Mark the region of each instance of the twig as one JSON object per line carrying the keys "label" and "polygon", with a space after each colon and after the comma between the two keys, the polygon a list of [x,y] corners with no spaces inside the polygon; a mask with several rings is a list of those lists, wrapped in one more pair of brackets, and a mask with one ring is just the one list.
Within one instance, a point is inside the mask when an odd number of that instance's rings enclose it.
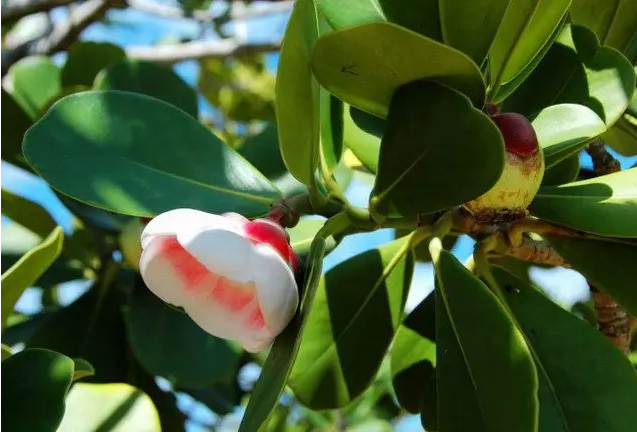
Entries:
{"label": "twig", "polygon": [[41,12],[45,12],[60,6],[64,6],[72,3],[78,0],[31,0],[18,3],[13,2],[13,4],[3,5],[1,12],[1,23],[4,25],[18,20],[28,15],[29,15]]}
{"label": "twig", "polygon": [[[130,7],[140,11],[167,18],[189,18],[199,21],[206,22],[214,20],[217,16],[208,10],[196,10],[189,13],[179,8],[158,4],[151,0],[128,0],[127,2]],[[294,2],[293,0],[283,0],[285,1],[274,2],[263,8],[242,8],[238,10],[234,6],[229,18],[232,20],[239,20],[253,18],[276,13],[281,13],[290,11]]]}
{"label": "twig", "polygon": [[207,58],[219,58],[247,56],[258,53],[274,52],[280,50],[280,42],[269,43],[265,44],[240,44],[235,41],[229,40],[216,40],[212,41],[197,41],[175,44],[152,46],[146,46],[130,47],[125,50],[128,57],[140,60],[167,63],[174,63],[185,60]]}
{"label": "twig", "polygon": [[557,266],[570,268],[570,266],[547,241],[538,241],[527,238],[523,238],[521,244],[515,246],[506,241],[503,234],[499,234],[503,241],[499,241],[496,250],[497,253],[505,254],[523,261],[531,262],[539,264]]}

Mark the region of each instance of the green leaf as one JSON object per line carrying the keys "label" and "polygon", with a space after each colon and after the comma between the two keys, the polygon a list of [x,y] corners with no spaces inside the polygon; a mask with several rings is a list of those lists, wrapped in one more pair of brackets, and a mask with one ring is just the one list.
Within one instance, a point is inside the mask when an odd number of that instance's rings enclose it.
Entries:
{"label": "green leaf", "polygon": [[573,154],[545,171],[542,181],[542,186],[560,185],[572,182],[576,180],[578,176],[580,168],[579,158],[579,154]]}
{"label": "green leaf", "polygon": [[388,0],[349,0],[347,7],[343,7],[342,0],[316,0],[318,10],[325,16],[331,27],[337,30],[373,22],[392,22],[413,31],[436,40],[442,41],[439,19],[439,8],[437,0],[402,0],[398,1]]}
{"label": "green leaf", "polygon": [[461,0],[441,0],[439,4],[442,33],[445,43],[463,52],[473,59],[476,64],[481,65],[487,56],[490,47],[495,37],[510,1],[492,0],[480,0],[468,2]]}
{"label": "green leaf", "polygon": [[[290,237],[290,244],[297,254],[302,255],[306,255],[309,253],[312,242],[318,232],[323,226],[325,222],[324,220],[308,219],[302,219],[295,227],[287,229],[287,231]],[[336,247],[336,241],[332,235],[325,240],[325,251],[328,252]]]}
{"label": "green leaf", "polygon": [[[432,260],[431,256],[429,251],[427,242],[422,242],[413,249],[416,260],[420,262],[431,262]],[[458,236],[449,235],[444,237],[442,241],[443,248],[447,250],[451,250],[454,246],[459,238]],[[399,238],[410,234],[414,230],[402,229],[396,229],[394,233],[394,238]]]}
{"label": "green leaf", "polygon": [[61,253],[64,239],[64,234],[61,227],[56,227],[43,242],[26,253],[20,260],[9,269],[3,273],[1,278],[2,286],[1,295],[2,293],[2,328],[5,327],[7,320],[20,296],[28,287],[32,286]]}
{"label": "green leaf", "polygon": [[45,108],[50,100],[60,93],[61,89],[61,71],[48,56],[29,56],[17,62],[10,68],[8,73],[11,78],[13,83],[12,96],[16,101],[31,118],[35,120],[41,116]]}
{"label": "green leaf", "polygon": [[79,358],[73,359],[74,365],[73,381],[76,381],[85,377],[89,377],[94,375],[95,371],[92,365],[87,361],[83,359]]}
{"label": "green leaf", "polygon": [[2,214],[17,223],[28,229],[42,238],[46,237],[56,228],[57,224],[43,207],[29,200],[2,188],[1,194]]}
{"label": "green leaf", "polygon": [[343,103],[338,99],[328,93],[325,89],[320,88],[320,114],[321,118],[320,123],[321,127],[320,142],[320,162],[325,168],[328,173],[333,173],[339,163],[343,149],[343,122],[344,110]]}
{"label": "green leaf", "polygon": [[318,35],[318,20],[315,6],[312,0],[298,0],[295,4],[285,32],[280,53],[276,79],[276,115],[282,156],[286,166],[292,175],[307,186],[313,184],[315,171],[319,160],[319,87],[312,74],[310,63],[310,56]]}
{"label": "green leaf", "polygon": [[[637,412],[634,408],[634,398],[637,393],[637,376],[634,369],[624,356],[598,331],[582,320],[563,310],[533,288],[502,269],[495,268],[494,273],[501,286],[505,288],[506,299],[532,349],[537,366],[540,382],[539,396],[540,402],[540,421],[539,430],[590,431],[598,430],[622,432],[632,432],[637,422]],[[573,353],[577,353],[577,361],[573,362]]]}
{"label": "green leaf", "polygon": [[322,268],[322,262],[325,251],[325,241],[318,236],[313,242],[307,262],[300,307],[290,323],[282,333],[277,337],[263,366],[259,379],[255,385],[239,428],[239,432],[256,431],[268,421],[285,387],[297,355],[308,316],[313,307],[314,298],[319,284]]}
{"label": "green leaf", "polygon": [[266,127],[258,134],[247,138],[240,148],[239,153],[258,170],[264,175],[280,190],[284,197],[287,197],[299,194],[306,190],[306,187],[292,176],[288,171],[283,160],[279,144],[277,126],[273,123],[268,123]]}
{"label": "green leaf", "polygon": [[354,107],[349,107],[346,105],[343,113],[344,143],[367,168],[374,173],[377,173],[379,155],[381,142],[379,138],[361,129],[355,122],[353,117]]}
{"label": "green leaf", "polygon": [[502,137],[494,123],[482,112],[474,108],[466,97],[455,91],[437,83],[420,81],[403,87],[393,96],[389,114],[387,130],[382,140],[379,166],[375,184],[370,200],[370,208],[383,215],[396,214],[403,216],[413,216],[440,210],[469,201],[489,190],[498,180],[502,172],[504,163],[504,149]]}
{"label": "green leaf", "polygon": [[527,67],[550,39],[554,31],[559,25],[562,19],[567,12],[571,0],[556,0],[552,1],[530,0],[510,0],[498,30],[489,49],[489,59],[491,82],[496,93],[495,100],[498,101],[497,92],[500,84],[510,82]]}
{"label": "green leaf", "polygon": [[249,216],[267,213],[272,201],[279,196],[272,184],[233,150],[228,147],[202,125],[179,109],[156,99],[132,93],[115,91],[94,91],[69,96],[59,101],[25,136],[24,152],[29,162],[44,179],[55,188],[76,199],[106,210],[137,216],[151,216],[175,208],[194,208],[214,213],[235,212]]}
{"label": "green leaf", "polygon": [[573,104],[562,104],[551,106],[542,110],[532,123],[533,127],[537,134],[538,140],[544,151],[545,165],[547,169],[555,165],[570,156],[576,154],[595,138],[606,130],[606,125],[594,112],[585,106]]}
{"label": "green leaf", "polygon": [[145,369],[153,375],[163,376],[175,385],[188,386],[206,386],[225,379],[237,371],[240,352],[236,351],[225,341],[210,335],[198,326],[184,313],[168,306],[149,292],[142,292],[132,297],[124,315],[127,324],[128,338],[133,352]]}
{"label": "green leaf", "polygon": [[399,404],[410,413],[416,414],[424,411],[423,417],[428,421],[436,419],[436,383],[435,302],[433,292],[421,302],[404,320],[397,332],[391,351],[391,371],[394,391]]}
{"label": "green leaf", "polygon": [[609,0],[605,1],[591,0],[572,0],[571,15],[574,24],[585,26],[590,30],[594,32],[603,45],[612,47],[621,51],[627,55],[631,40],[637,33],[637,22],[634,18],[637,14],[637,2],[634,0]]}
{"label": "green leaf", "polygon": [[[196,119],[198,115],[198,104],[196,92],[171,69],[163,66],[136,60],[124,60],[101,71],[95,78],[94,88],[104,90],[119,90],[144,94],[167,102],[181,109]],[[157,120],[151,124],[156,125]]]}
{"label": "green leaf", "polygon": [[8,346],[3,343],[1,346],[1,360],[4,360],[12,356],[13,354],[12,348]]}
{"label": "green leaf", "polygon": [[413,257],[409,250],[407,238],[402,238],[349,259],[328,272],[321,280],[313,307],[309,315],[296,362],[290,376],[289,384],[298,400],[312,409],[332,409],[345,406],[363,393],[373,380],[400,324],[413,273]]}
{"label": "green leaf", "polygon": [[69,50],[67,59],[62,70],[61,81],[64,87],[79,85],[83,85],[91,88],[95,78],[100,71],[105,68],[126,58],[124,50],[117,46],[109,43],[98,42],[82,41],[73,44]]}
{"label": "green leaf", "polygon": [[[628,157],[637,155],[637,118],[627,114],[625,114],[609,129],[605,133],[601,135],[601,139],[619,153]],[[636,99],[634,95],[633,99]]]}
{"label": "green leaf", "polygon": [[586,106],[591,109],[609,126],[615,123],[627,108],[635,88],[635,72],[626,58],[615,50],[607,47],[600,47],[595,35],[587,29],[577,26],[566,26],[539,65],[517,90],[503,103],[503,110],[517,112],[531,117],[547,106],[562,103],[574,103]]}
{"label": "green leaf", "polygon": [[159,416],[151,399],[140,390],[127,384],[94,384],[78,383],[73,386],[67,398],[66,405],[66,411],[58,430],[60,432],[95,431],[108,430],[161,432]]}
{"label": "green leaf", "polygon": [[22,107],[16,101],[10,94],[6,92],[3,87],[1,97],[1,103],[3,108],[1,111],[1,122],[3,126],[0,130],[1,131],[2,151],[2,159],[22,167],[28,166],[23,162],[22,151],[22,139],[27,130],[32,125],[32,120]]}
{"label": "green leaf", "polygon": [[633,315],[637,315],[637,293],[633,286],[637,276],[637,269],[634,264],[637,254],[637,243],[622,243],[610,241],[571,238],[552,236],[545,237],[562,257],[575,269],[586,277],[588,281],[601,291],[606,292]]}
{"label": "green leaf", "polygon": [[7,430],[22,431],[55,431],[63,418],[65,407],[65,398],[72,381],[74,367],[73,360],[66,356],[52,351],[41,349],[27,349],[12,356],[2,362],[2,391],[5,395],[2,424]]}
{"label": "green leaf", "polygon": [[637,186],[637,167],[619,172],[555,187],[542,187],[529,208],[533,215],[545,220],[579,230],[603,236],[616,237],[637,237]]}
{"label": "green leaf", "polygon": [[[476,278],[450,253],[443,250],[436,264],[437,292],[436,325],[437,359],[438,426],[440,430],[536,431],[538,419],[538,402],[536,394],[538,387],[537,374],[531,354],[522,334],[497,298],[480,280]],[[473,401],[473,406],[464,404],[463,399]]]}
{"label": "green leaf", "polygon": [[450,47],[391,23],[377,22],[332,32],[319,38],[312,54],[312,69],[321,85],[346,103],[382,117],[386,117],[392,96],[400,86],[421,79],[433,80],[453,88],[467,95],[476,107],[482,107],[485,95],[485,86],[478,68],[470,59],[460,52]]}

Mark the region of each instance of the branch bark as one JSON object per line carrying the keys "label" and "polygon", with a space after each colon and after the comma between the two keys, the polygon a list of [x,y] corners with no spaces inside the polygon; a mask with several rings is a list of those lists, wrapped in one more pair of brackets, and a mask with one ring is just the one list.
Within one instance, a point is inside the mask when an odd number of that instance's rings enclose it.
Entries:
{"label": "branch bark", "polygon": [[247,56],[258,53],[264,53],[278,51],[280,48],[280,42],[269,43],[265,44],[240,44],[232,40],[217,40],[213,41],[195,41],[178,44],[130,47],[125,50],[128,57],[140,60],[164,63],[174,63],[185,60],[207,58],[218,58]]}
{"label": "branch bark", "polygon": [[41,12],[45,12],[57,7],[68,5],[78,0],[28,0],[15,4],[8,4],[7,6],[3,6],[0,15],[2,24],[8,24],[16,21],[28,15]]}
{"label": "branch bark", "polygon": [[[153,1],[145,0],[127,0],[128,5],[132,8],[155,15],[168,18],[181,18],[192,19],[204,22],[211,21],[216,18],[215,14],[207,10],[196,10],[189,14],[181,9],[174,7],[158,4]],[[273,2],[266,7],[260,8],[249,7],[238,10],[234,6],[229,18],[232,20],[238,20],[252,18],[277,13],[289,12],[294,4],[294,0],[284,0],[282,1]]]}

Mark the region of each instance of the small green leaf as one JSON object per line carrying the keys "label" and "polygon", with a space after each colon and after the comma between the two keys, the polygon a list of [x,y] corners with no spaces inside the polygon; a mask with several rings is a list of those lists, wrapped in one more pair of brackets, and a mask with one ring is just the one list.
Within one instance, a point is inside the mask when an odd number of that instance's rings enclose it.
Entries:
{"label": "small green leaf", "polygon": [[25,137],[24,152],[29,162],[46,181],[61,192],[86,203],[107,210],[137,216],[151,216],[175,208],[194,208],[214,213],[237,212],[248,216],[264,214],[279,195],[273,185],[246,161],[190,116],[170,104],[139,94],[115,91],[93,91],[69,96],[56,103],[46,115],[30,129]]}
{"label": "small green leaf", "polygon": [[403,238],[351,258],[328,272],[321,280],[313,307],[309,314],[297,358],[291,373],[289,384],[298,400],[312,409],[332,409],[345,406],[359,396],[372,382],[400,323],[413,272],[413,258],[409,250],[407,238]]}
{"label": "small green leaf", "polygon": [[24,162],[22,154],[22,139],[27,130],[31,126],[32,121],[28,114],[16,101],[13,97],[2,88],[1,103],[3,108],[1,111],[1,121],[3,126],[0,130],[1,134],[2,148],[2,159],[22,167],[28,166]]}
{"label": "small green leaf", "polygon": [[562,257],[575,269],[582,274],[598,289],[610,295],[633,315],[637,315],[637,292],[634,288],[634,282],[637,278],[637,269],[634,264],[637,257],[637,243],[622,243],[611,241],[606,241],[549,236],[545,237]]}
{"label": "small green leaf", "polygon": [[375,212],[385,215],[415,216],[440,210],[469,201],[490,189],[498,180],[502,172],[504,163],[504,149],[502,136],[496,126],[485,114],[474,108],[466,97],[456,91],[436,83],[419,81],[403,87],[394,95],[390,109],[387,130],[382,140],[379,166],[375,184],[370,200],[370,206]]}
{"label": "small green leaf", "polygon": [[87,361],[83,359],[79,358],[73,359],[74,365],[73,381],[76,381],[85,377],[89,377],[94,375],[95,371],[92,365]]}
{"label": "small green leaf", "polygon": [[[628,157],[637,155],[637,118],[625,113],[610,129],[609,129],[600,137],[603,141],[619,153]],[[637,93],[636,91],[633,100],[637,99]]]}
{"label": "small green leaf", "polygon": [[[495,268],[494,273],[501,286],[505,288],[506,299],[531,347],[536,361],[540,384],[538,396],[540,400],[540,418],[539,431],[601,431],[632,432],[637,424],[637,412],[634,408],[634,398],[637,393],[637,376],[634,369],[620,351],[615,347],[594,328],[560,308],[529,285],[501,269]],[[577,353],[577,361],[573,362],[573,353]]]}
{"label": "small green leaf", "polygon": [[436,417],[436,382],[435,303],[433,292],[419,304],[404,320],[397,332],[391,351],[391,371],[394,391],[399,404],[410,413],[416,414],[424,411],[423,417],[428,421]]}
{"label": "small green leaf", "polygon": [[[323,226],[325,222],[324,220],[309,219],[302,219],[296,226],[287,230],[290,237],[290,244],[297,254],[302,255],[306,255],[309,253],[310,247],[317,233]],[[335,248],[336,242],[332,235],[325,240],[325,251],[328,252]]]}
{"label": "small green leaf", "polygon": [[579,158],[579,154],[573,154],[545,171],[542,181],[542,186],[560,185],[572,182],[576,180],[578,176],[580,168]]}
{"label": "small green leaf", "polygon": [[238,367],[240,352],[236,351],[225,341],[210,335],[198,326],[184,313],[168,306],[149,292],[142,292],[132,297],[124,314],[127,325],[128,337],[133,352],[139,361],[150,374],[164,377],[175,385],[190,386],[206,386],[222,380],[234,373]]}
{"label": "small green leaf", "polygon": [[3,274],[1,279],[2,285],[2,314],[2,328],[5,327],[7,320],[20,296],[28,287],[32,286],[61,253],[64,239],[64,234],[61,227],[56,227],[43,242],[28,252],[15,264]]}
{"label": "small green leaf", "polygon": [[[138,93],[150,96],[167,102],[181,109],[196,119],[198,115],[198,104],[196,92],[171,69],[163,66],[136,60],[125,60],[114,64],[103,70],[95,77],[94,89],[107,90],[118,90]],[[152,123],[157,125],[158,120]]]}
{"label": "small green leaf", "polygon": [[516,91],[503,103],[503,109],[532,116],[547,106],[562,103],[573,103],[586,106],[592,110],[609,126],[615,123],[627,108],[635,88],[635,73],[632,66],[625,57],[612,48],[600,46],[594,34],[585,28],[578,26],[566,26],[539,65]]}
{"label": "small green leaf", "polygon": [[542,110],[532,123],[533,127],[537,134],[538,140],[544,151],[545,165],[547,169],[555,165],[568,157],[577,153],[596,137],[603,133],[606,129],[604,122],[591,110],[585,106],[573,104],[561,104],[551,106]]}
{"label": "small green leaf", "polygon": [[83,85],[88,87],[92,87],[95,78],[100,71],[105,68],[126,58],[124,50],[117,46],[109,43],[98,42],[82,41],[73,44],[69,50],[67,59],[62,70],[61,80],[62,86],[67,87],[77,85]]}
{"label": "small green leaf", "polygon": [[467,95],[476,107],[482,107],[485,95],[485,86],[478,68],[469,58],[455,49],[391,23],[376,22],[329,33],[318,40],[312,54],[312,68],[317,79],[326,89],[346,103],[382,117],[386,117],[392,96],[400,86],[421,79],[433,80],[453,88]]}
{"label": "small green leaf", "polygon": [[[436,264],[437,292],[436,324],[437,360],[438,421],[439,430],[482,430],[507,432],[514,431],[537,431],[539,402],[536,393],[538,389],[537,373],[531,354],[522,334],[497,298],[480,280],[476,278],[450,253],[443,250]],[[469,410],[457,396],[464,393],[469,393],[476,398],[480,410],[476,412],[475,401]],[[461,398],[469,400],[470,396],[466,394]]]}
{"label": "small green leaf", "polygon": [[531,214],[545,220],[579,230],[603,236],[637,238],[637,182],[637,168],[631,168],[620,172],[554,187],[542,187],[530,207]]}
{"label": "small green leaf", "polygon": [[1,343],[1,360],[4,360],[12,356],[13,354],[12,348],[8,346],[3,343],[2,345]]}
{"label": "small green leaf", "polygon": [[58,430],[60,432],[67,432],[109,430],[161,432],[158,412],[151,399],[140,390],[127,384],[94,384],[78,383],[73,386],[66,400],[66,411]]}
{"label": "small green leaf", "polygon": [[12,80],[12,96],[28,115],[34,120],[40,117],[49,101],[60,93],[61,89],[61,72],[58,66],[56,66],[50,58],[45,56],[29,56],[17,62],[10,68],[8,73]]}
{"label": "small green leaf", "polygon": [[442,41],[439,19],[439,9],[437,0],[349,0],[347,7],[343,7],[342,0],[316,0],[318,10],[325,16],[331,27],[337,30],[373,22],[391,22],[436,40]]}
{"label": "small green leaf", "polygon": [[42,238],[48,236],[57,225],[48,212],[41,206],[29,200],[4,189],[2,189],[1,194],[2,214],[17,223],[28,229]]}
{"label": "small green leaf", "polygon": [[256,431],[268,421],[285,387],[297,355],[308,316],[313,307],[314,298],[319,284],[322,268],[322,262],[325,251],[325,241],[318,236],[313,242],[307,261],[305,279],[302,292],[301,306],[288,326],[276,339],[264,364],[259,378],[254,388],[239,428],[239,432]]}
{"label": "small green leaf", "polygon": [[295,4],[283,39],[277,71],[276,82],[276,116],[282,157],[288,169],[293,176],[306,185],[313,185],[315,172],[319,159],[319,138],[320,132],[319,115],[319,86],[312,74],[310,66],[310,56],[318,35],[318,20],[315,6],[312,0],[298,0]]}
{"label": "small green leaf", "polygon": [[73,360],[66,356],[52,351],[41,349],[27,349],[12,356],[2,362],[2,391],[5,395],[2,424],[7,430],[18,431],[55,431],[63,417],[65,409],[65,398],[72,381],[74,366]]}
{"label": "small green leaf", "polygon": [[365,166],[367,168],[374,173],[377,173],[379,155],[381,142],[378,137],[363,130],[358,126],[353,118],[355,108],[346,105],[343,114],[344,118],[343,122],[344,132],[344,143]]}

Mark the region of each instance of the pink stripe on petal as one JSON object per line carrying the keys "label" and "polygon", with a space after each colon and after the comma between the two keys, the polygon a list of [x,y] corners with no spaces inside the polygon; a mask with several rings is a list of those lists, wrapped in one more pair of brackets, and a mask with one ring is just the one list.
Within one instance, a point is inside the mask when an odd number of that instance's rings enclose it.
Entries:
{"label": "pink stripe on petal", "polygon": [[255,299],[255,292],[254,283],[240,284],[234,282],[224,277],[219,277],[217,283],[212,287],[211,292],[212,298],[223,307],[233,312],[238,312],[242,310]]}
{"label": "pink stripe on petal", "polygon": [[257,306],[247,317],[245,324],[252,329],[261,329],[265,327],[264,318],[261,309]]}
{"label": "pink stripe on petal", "polygon": [[165,239],[162,245],[162,249],[160,253],[170,262],[176,272],[183,281],[187,289],[197,289],[203,280],[207,278],[210,274],[207,268],[203,265],[187,251],[180,244],[175,237],[170,237]]}

